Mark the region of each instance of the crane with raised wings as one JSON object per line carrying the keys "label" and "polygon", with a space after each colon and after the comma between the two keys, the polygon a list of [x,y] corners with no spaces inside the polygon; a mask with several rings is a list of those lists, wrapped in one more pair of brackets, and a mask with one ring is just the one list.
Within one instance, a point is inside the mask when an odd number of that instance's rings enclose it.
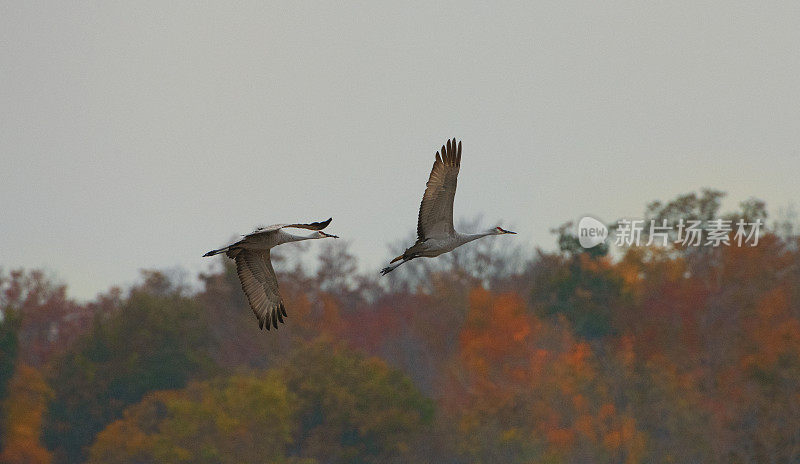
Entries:
{"label": "crane with raised wings", "polygon": [[462,145],[455,138],[447,141],[437,153],[420,207],[417,226],[417,241],[401,255],[393,259],[388,266],[380,270],[383,276],[406,262],[419,257],[436,257],[474,240],[491,235],[516,234],[500,227],[495,227],[481,233],[473,234],[463,234],[455,231],[453,224],[453,208],[461,157]]}
{"label": "crane with raised wings", "polygon": [[[321,231],[330,224],[332,217],[325,221],[305,224],[278,224],[259,228],[231,245],[207,252],[204,257],[212,256],[223,253],[235,260],[238,276],[250,306],[258,320],[261,330],[265,327],[270,331],[270,325],[278,329],[278,322],[284,323],[284,317],[288,317],[283,301],[280,295],[276,275],[270,260],[270,249],[281,244],[312,239],[339,238]],[[309,229],[315,232],[307,235],[295,235],[283,230],[287,228]]]}

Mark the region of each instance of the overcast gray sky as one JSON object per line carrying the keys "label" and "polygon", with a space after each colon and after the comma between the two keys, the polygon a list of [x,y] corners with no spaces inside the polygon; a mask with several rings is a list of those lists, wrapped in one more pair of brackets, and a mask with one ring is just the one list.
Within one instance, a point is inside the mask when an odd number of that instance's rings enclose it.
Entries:
{"label": "overcast gray sky", "polygon": [[800,58],[800,3],[739,1],[605,2],[558,1],[493,3],[437,2],[202,2],[0,2],[0,267],[46,268],[69,285],[72,297],[89,298],[113,285],[134,283],[141,268],[182,267],[194,273],[210,265],[201,254],[260,224],[335,218],[329,230],[350,240],[363,268],[379,269],[389,255],[387,245],[410,235],[435,151],[449,136],[464,140],[455,217],[483,216],[484,225],[512,227],[526,246],[554,247],[549,228],[589,212],[607,221],[641,214],[646,203],[709,186],[729,192],[730,207],[751,196],[763,198],[774,212],[800,197]]}

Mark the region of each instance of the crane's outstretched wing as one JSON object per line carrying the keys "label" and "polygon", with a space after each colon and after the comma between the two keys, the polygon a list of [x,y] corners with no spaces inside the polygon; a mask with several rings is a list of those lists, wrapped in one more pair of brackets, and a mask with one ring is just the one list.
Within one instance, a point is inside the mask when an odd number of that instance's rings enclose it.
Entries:
{"label": "crane's outstretched wing", "polygon": [[276,224],[264,227],[259,227],[250,235],[276,231],[280,229],[289,227],[294,228],[300,228],[312,230],[321,230],[325,228],[329,225],[333,218],[329,218],[328,220],[324,221],[310,223],[306,224],[302,223],[290,224]]}
{"label": "crane's outstretched wing", "polygon": [[239,249],[234,258],[237,266],[237,271],[243,290],[247,297],[251,308],[259,321],[259,325],[262,330],[265,325],[268,331],[271,325],[277,329],[279,322],[283,323],[283,318],[287,316],[284,304],[278,290],[278,282],[273,268],[270,261],[270,250],[257,250]]}
{"label": "crane's outstretched wing", "polygon": [[417,228],[418,242],[433,237],[446,237],[454,234],[453,219],[453,206],[461,157],[461,143],[456,144],[455,138],[447,141],[446,146],[442,146],[441,153],[437,152],[433,166],[420,207]]}
{"label": "crane's outstretched wing", "polygon": [[333,218],[329,218],[328,220],[324,221],[316,222],[305,224],[299,224],[301,223],[284,225],[283,227],[301,228],[305,229],[316,230],[321,230],[325,228],[329,225]]}

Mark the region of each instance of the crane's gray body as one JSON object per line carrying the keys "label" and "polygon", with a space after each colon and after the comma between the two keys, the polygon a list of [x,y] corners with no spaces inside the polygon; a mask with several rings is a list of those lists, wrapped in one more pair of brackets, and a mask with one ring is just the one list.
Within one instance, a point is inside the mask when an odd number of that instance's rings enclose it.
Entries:
{"label": "crane's gray body", "polygon": [[[279,322],[284,322],[284,317],[288,317],[279,289],[276,275],[270,260],[270,249],[283,243],[329,237],[338,238],[334,235],[327,234],[322,231],[332,220],[305,224],[279,224],[259,228],[229,246],[208,252],[203,256],[212,256],[223,253],[235,260],[239,279],[250,306],[258,320],[261,330],[265,327],[269,330],[271,325],[277,329]],[[316,231],[306,236],[293,235],[282,229],[288,227],[306,229]]]}
{"label": "crane's gray body", "polygon": [[461,151],[461,144],[452,139],[436,153],[436,157],[419,210],[417,229],[418,238],[416,243],[404,251],[404,253],[391,261],[390,265],[380,271],[385,275],[406,262],[419,257],[435,257],[451,251],[464,244],[485,236],[512,233],[499,227],[491,229],[485,233],[473,234],[461,234],[455,231],[453,224],[453,207],[457,184],[457,177],[460,169]]}

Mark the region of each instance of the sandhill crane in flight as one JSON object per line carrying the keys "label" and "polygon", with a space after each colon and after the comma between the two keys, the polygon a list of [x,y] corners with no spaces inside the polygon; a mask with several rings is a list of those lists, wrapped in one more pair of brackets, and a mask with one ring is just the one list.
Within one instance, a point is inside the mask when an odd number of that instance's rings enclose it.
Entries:
{"label": "sandhill crane in flight", "polygon": [[516,234],[500,227],[495,227],[483,233],[471,234],[462,234],[454,230],[453,221],[453,207],[461,158],[461,141],[456,144],[455,138],[446,143],[437,154],[433,166],[420,207],[417,228],[417,241],[401,255],[393,259],[388,267],[381,269],[381,275],[387,274],[406,262],[419,257],[436,257],[474,240],[491,235]]}
{"label": "sandhill crane in flight", "polygon": [[[222,253],[235,260],[239,279],[250,306],[258,320],[261,330],[265,327],[270,331],[270,325],[278,329],[278,322],[284,323],[283,318],[288,316],[282,299],[280,295],[276,275],[270,260],[270,249],[281,244],[305,240],[338,237],[321,231],[331,223],[332,217],[325,221],[306,224],[277,224],[257,229],[237,242],[223,248],[207,252],[204,257],[212,256]],[[315,231],[308,235],[294,235],[282,230],[286,228],[300,228]]]}

